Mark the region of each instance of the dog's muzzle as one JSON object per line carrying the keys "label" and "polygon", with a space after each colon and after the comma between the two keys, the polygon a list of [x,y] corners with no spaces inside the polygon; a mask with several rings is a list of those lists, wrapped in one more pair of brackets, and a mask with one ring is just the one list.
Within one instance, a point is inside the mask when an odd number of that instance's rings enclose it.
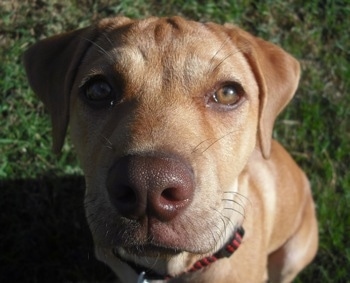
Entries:
{"label": "dog's muzzle", "polygon": [[117,250],[113,250],[114,255],[134,269],[137,274],[139,274],[138,283],[146,283],[150,280],[168,280],[189,273],[198,271],[208,267],[210,265],[220,259],[229,257],[240,247],[244,235],[244,231],[243,227],[238,227],[234,232],[232,236],[228,242],[218,251],[214,254],[206,257],[194,263],[191,268],[187,270],[176,276],[159,274],[151,269],[148,269],[131,261],[125,260],[118,255]]}

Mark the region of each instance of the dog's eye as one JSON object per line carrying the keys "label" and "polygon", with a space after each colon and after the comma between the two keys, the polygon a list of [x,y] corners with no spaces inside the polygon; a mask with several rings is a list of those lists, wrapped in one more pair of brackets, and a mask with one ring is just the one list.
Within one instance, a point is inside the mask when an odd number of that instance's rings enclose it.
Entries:
{"label": "dog's eye", "polygon": [[213,98],[215,102],[221,104],[225,105],[232,106],[238,103],[240,100],[242,96],[242,91],[241,87],[233,85],[226,85],[228,86],[224,86],[219,89],[213,94]]}
{"label": "dog's eye", "polygon": [[112,88],[111,87],[107,82],[101,80],[97,80],[89,83],[84,87],[84,94],[86,98],[90,101],[95,102],[99,102],[109,100],[113,100]]}

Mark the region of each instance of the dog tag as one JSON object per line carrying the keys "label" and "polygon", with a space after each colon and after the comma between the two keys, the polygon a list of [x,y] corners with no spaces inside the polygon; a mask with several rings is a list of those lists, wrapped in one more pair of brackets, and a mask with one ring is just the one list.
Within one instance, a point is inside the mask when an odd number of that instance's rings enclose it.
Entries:
{"label": "dog tag", "polygon": [[150,283],[143,277],[145,276],[145,272],[141,272],[138,278],[137,283]]}

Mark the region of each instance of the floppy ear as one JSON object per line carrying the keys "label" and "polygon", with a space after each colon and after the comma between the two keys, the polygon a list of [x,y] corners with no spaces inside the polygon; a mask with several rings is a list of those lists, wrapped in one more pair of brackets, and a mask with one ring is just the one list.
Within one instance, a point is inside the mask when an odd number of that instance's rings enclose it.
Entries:
{"label": "floppy ear", "polygon": [[69,119],[69,96],[76,73],[80,63],[95,36],[96,32],[93,28],[86,28],[55,36],[40,41],[29,48],[24,54],[24,64],[30,85],[34,91],[44,103],[51,116],[53,131],[53,152],[59,153],[63,145]]}
{"label": "floppy ear", "polygon": [[273,128],[276,117],[290,101],[294,95],[298,85],[300,74],[300,67],[299,62],[286,52],[279,47],[273,44],[253,36],[242,30],[235,28],[236,43],[247,59],[257,80],[259,88],[259,97],[260,103],[258,133],[258,139],[262,153],[265,159],[268,159],[270,155]]}

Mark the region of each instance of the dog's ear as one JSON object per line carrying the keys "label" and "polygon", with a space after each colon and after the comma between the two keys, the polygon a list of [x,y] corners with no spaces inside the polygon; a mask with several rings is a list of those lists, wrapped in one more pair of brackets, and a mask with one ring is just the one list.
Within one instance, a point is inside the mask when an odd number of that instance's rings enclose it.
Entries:
{"label": "dog's ear", "polygon": [[[265,159],[269,159],[271,148],[271,142],[274,123],[277,116],[280,113],[293,97],[299,82],[300,72],[300,67],[299,62],[286,52],[279,47],[273,44],[256,37],[238,28],[234,28],[235,43],[243,54],[244,54],[250,65],[258,83],[259,89],[259,95],[260,105],[259,114],[258,137],[259,144],[263,155]],[[234,33],[231,30],[231,35]]]}
{"label": "dog's ear", "polygon": [[29,48],[24,54],[23,58],[26,71],[30,85],[34,91],[44,103],[51,116],[53,131],[53,151],[56,153],[60,152],[64,141],[69,119],[69,95],[78,66],[95,35],[95,31],[91,28],[86,28],[51,37],[38,42]]}
{"label": "dog's ear", "polygon": [[269,158],[271,149],[271,142],[274,123],[277,116],[285,107],[293,97],[298,86],[300,75],[300,67],[299,62],[290,55],[280,48],[272,44],[260,39],[256,39],[255,57],[256,56],[255,62],[254,71],[259,78],[260,90],[260,105],[259,136],[259,142],[264,158]]}
{"label": "dog's ear", "polygon": [[23,56],[24,63],[29,82],[34,91],[44,103],[51,116],[53,131],[53,152],[59,153],[63,145],[66,132],[69,120],[69,106],[70,94],[75,77],[79,67],[86,53],[90,46],[96,46],[95,40],[99,34],[103,34],[107,29],[119,27],[128,24],[131,20],[125,17],[116,17],[102,20],[96,25],[51,37],[38,42],[28,49]]}

